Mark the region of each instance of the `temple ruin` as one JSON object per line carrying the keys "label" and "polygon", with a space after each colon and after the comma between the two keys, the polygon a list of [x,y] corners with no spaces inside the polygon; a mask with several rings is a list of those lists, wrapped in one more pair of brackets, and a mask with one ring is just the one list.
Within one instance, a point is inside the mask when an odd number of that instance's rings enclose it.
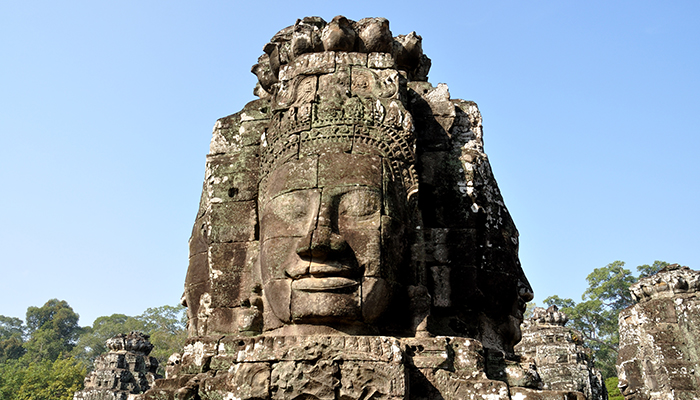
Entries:
{"label": "temple ruin", "polygon": [[525,320],[522,326],[523,334],[522,341],[515,346],[516,353],[523,359],[534,363],[541,381],[541,388],[547,390],[561,390],[579,392],[583,393],[588,400],[606,400],[608,396],[601,373],[595,369],[590,348],[585,347],[584,334],[566,326],[569,317],[554,305],[546,309],[538,307],[534,308],[532,317]]}
{"label": "temple ruin", "polygon": [[206,161],[204,187],[190,242],[190,258],[183,301],[188,308],[189,338],[183,352],[170,358],[166,377],[138,398],[147,399],[543,399],[586,399],[578,387],[545,387],[535,365],[515,353],[526,304],[534,295],[518,259],[518,232],[503,201],[484,149],[481,115],[475,102],[451,98],[446,85],[427,82],[431,61],[422,51],[422,38],[414,32],[394,37],[385,18],[367,18],[355,22],[339,15],[328,22],[316,16],[302,19],[274,35],[251,71],[258,77],[254,99],[240,111],[216,122]]}
{"label": "temple ruin", "polygon": [[120,334],[107,340],[106,344],[109,352],[98,357],[94,362],[94,369],[86,377],[84,383],[84,389],[74,394],[74,400],[130,400],[151,388],[156,380],[163,377],[157,374],[158,362],[156,358],[149,356],[153,346],[148,340],[150,336],[139,332],[132,332],[128,334]]}

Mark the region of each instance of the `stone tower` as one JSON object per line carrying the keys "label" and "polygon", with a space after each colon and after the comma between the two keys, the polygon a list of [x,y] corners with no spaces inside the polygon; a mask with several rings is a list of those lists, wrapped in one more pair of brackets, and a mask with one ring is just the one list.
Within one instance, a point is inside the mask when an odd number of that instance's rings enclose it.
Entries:
{"label": "stone tower", "polygon": [[149,356],[153,346],[148,340],[150,336],[137,332],[132,332],[127,335],[121,334],[107,340],[106,345],[110,352],[97,357],[94,363],[94,369],[85,379],[84,390],[74,393],[74,400],[130,400],[149,389],[157,379],[162,377],[157,374],[158,360]]}
{"label": "stone tower", "polygon": [[[238,112],[216,122],[206,165],[204,188],[190,243],[190,260],[185,286],[190,338],[182,354],[168,369],[168,375],[144,396],[149,399],[414,399],[471,398],[510,399],[510,393],[542,395],[532,379],[514,392],[516,383],[504,371],[486,366],[490,359],[514,360],[525,303],[534,296],[518,260],[518,233],[504,203],[483,149],[481,116],[475,102],[452,99],[445,84],[433,86],[426,79],[432,61],[422,53],[422,38],[414,32],[394,37],[385,18],[367,18],[355,22],[338,15],[329,22],[317,17],[305,18],[275,34],[251,71],[259,78],[254,93],[258,98]],[[551,396],[577,398],[581,393],[551,392]]]}
{"label": "stone tower", "polygon": [[622,311],[619,316],[620,346],[617,363],[620,389],[626,400],[669,399],[697,399],[700,395],[700,362],[698,326],[700,326],[700,272],[674,264],[665,268],[653,276],[641,279],[629,288],[632,296],[638,303]]}
{"label": "stone tower", "polygon": [[532,317],[525,320],[523,326],[523,339],[515,348],[517,354],[524,360],[529,360],[536,365],[537,372],[542,382],[542,388],[548,390],[560,390],[582,392],[588,400],[607,400],[607,393],[601,373],[595,369],[590,349],[585,346],[583,333],[565,326],[568,320],[567,315],[559,311],[555,305],[546,309],[538,307],[534,308]]}

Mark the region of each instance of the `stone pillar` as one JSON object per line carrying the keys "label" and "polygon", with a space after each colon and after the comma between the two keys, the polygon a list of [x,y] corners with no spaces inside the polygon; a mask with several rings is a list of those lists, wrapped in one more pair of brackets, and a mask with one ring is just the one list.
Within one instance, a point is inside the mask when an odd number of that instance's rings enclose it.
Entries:
{"label": "stone pillar", "polygon": [[84,382],[85,386],[84,390],[74,393],[74,400],[131,400],[138,394],[143,393],[151,387],[156,379],[161,378],[156,372],[159,362],[153,357],[148,356],[153,346],[148,340],[149,336],[139,332],[132,332],[127,335],[121,334],[107,340],[106,342],[109,352],[98,357],[94,363],[94,370],[88,374]]}
{"label": "stone pillar", "polygon": [[700,272],[673,264],[653,276],[641,279],[629,288],[632,296],[638,303],[622,311],[619,316],[620,348],[617,364],[620,388],[626,399],[699,399],[700,393],[700,301],[697,294],[700,287]]}

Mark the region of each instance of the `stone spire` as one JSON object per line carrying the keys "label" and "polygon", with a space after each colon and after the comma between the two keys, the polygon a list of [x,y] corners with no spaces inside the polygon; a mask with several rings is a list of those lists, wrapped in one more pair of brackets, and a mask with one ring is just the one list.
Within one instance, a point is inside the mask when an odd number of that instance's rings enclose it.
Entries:
{"label": "stone spire", "polygon": [[134,395],[142,393],[152,387],[156,379],[161,378],[157,373],[158,361],[153,357],[149,356],[153,346],[148,340],[150,336],[139,332],[132,332],[127,335],[120,334],[107,340],[106,345],[109,349],[108,353],[99,356],[94,363],[94,370],[88,374],[84,382],[84,389],[75,393],[74,400],[123,400],[132,399]]}
{"label": "stone spire", "polygon": [[557,306],[553,305],[548,308],[535,307],[531,318],[525,320],[523,327],[523,337],[521,342],[515,346],[516,353],[525,361],[533,362],[541,381],[540,388],[547,390],[553,390],[574,391],[583,393],[588,400],[607,400],[607,393],[601,373],[595,369],[591,352],[585,345],[582,333],[574,329],[565,326],[568,320],[568,316],[559,310]]}

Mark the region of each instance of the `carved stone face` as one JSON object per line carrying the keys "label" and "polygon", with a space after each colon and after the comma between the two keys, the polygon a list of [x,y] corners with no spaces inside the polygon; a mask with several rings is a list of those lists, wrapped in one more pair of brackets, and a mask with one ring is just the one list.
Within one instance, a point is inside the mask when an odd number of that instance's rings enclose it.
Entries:
{"label": "carved stone face", "polygon": [[[391,297],[391,286],[395,269],[401,262],[400,240],[402,225],[392,218],[392,211],[396,206],[396,196],[387,195],[385,188],[390,182],[385,176],[385,165],[380,157],[341,153],[333,153],[288,161],[271,172],[261,192],[262,207],[260,216],[261,242],[260,262],[262,283],[267,301],[275,316],[284,323],[291,323],[334,326],[373,322],[386,308]],[[381,260],[389,257],[395,261],[391,266]]]}

